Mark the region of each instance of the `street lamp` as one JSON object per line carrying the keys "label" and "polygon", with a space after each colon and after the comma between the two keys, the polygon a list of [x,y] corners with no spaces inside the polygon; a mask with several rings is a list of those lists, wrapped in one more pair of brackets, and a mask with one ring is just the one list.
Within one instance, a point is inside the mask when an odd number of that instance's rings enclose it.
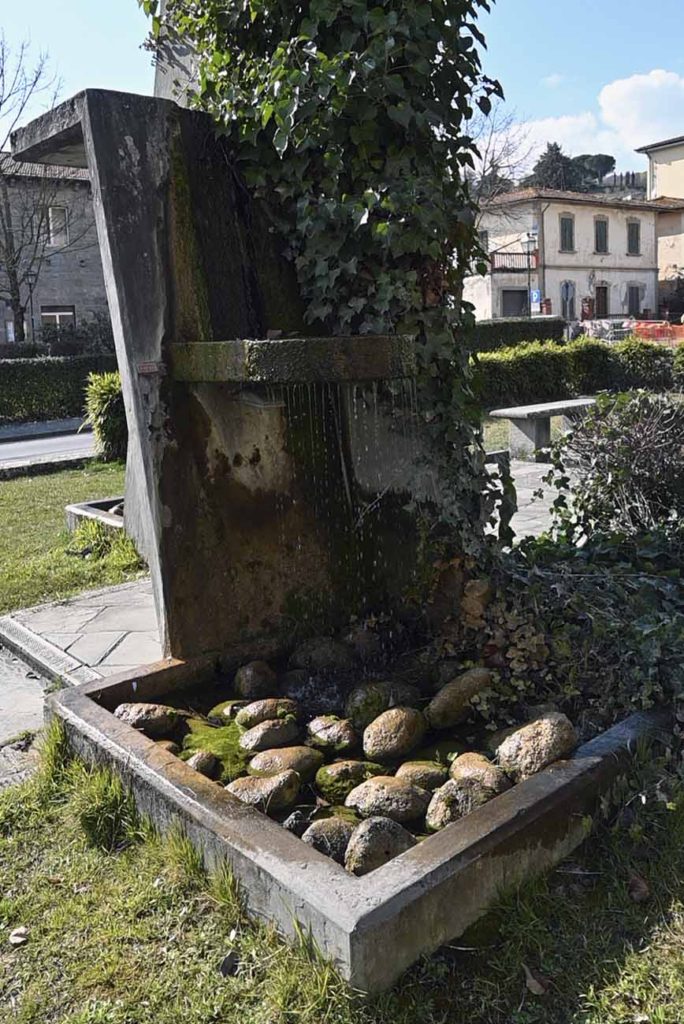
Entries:
{"label": "street lamp", "polygon": [[26,275],[26,279],[29,291],[30,314],[31,324],[31,341],[35,343],[35,324],[34,313],[33,292],[38,276],[35,271],[28,271]]}
{"label": "street lamp", "polygon": [[533,232],[527,232],[526,237],[522,239],[522,247],[527,257],[527,308],[528,316],[530,319],[532,315],[531,306],[531,257],[537,246],[537,235]]}

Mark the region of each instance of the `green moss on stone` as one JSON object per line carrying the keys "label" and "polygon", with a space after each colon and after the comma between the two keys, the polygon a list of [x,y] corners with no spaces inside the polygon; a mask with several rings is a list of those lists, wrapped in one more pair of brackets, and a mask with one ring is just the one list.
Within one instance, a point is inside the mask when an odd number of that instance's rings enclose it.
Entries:
{"label": "green moss on stone", "polygon": [[242,751],[239,746],[241,731],[234,722],[228,722],[225,726],[215,727],[203,719],[193,718],[187,721],[188,731],[183,741],[181,758],[186,760],[199,750],[209,751],[221,761],[222,769],[220,781],[227,783],[244,774],[250,755]]}
{"label": "green moss on stone", "polygon": [[331,769],[339,768],[339,763],[325,766],[318,771],[315,778],[316,787],[324,798],[334,805],[342,805],[350,792],[357,786],[375,776],[386,774],[388,769],[380,765],[370,762],[354,762],[354,765],[360,764],[360,768],[347,771],[331,771]]}
{"label": "green moss on stone", "polygon": [[230,722],[233,717],[228,715],[224,712],[235,705],[242,707],[246,702],[240,698],[232,698],[216,704],[206,715],[210,722],[214,721],[221,724]]}

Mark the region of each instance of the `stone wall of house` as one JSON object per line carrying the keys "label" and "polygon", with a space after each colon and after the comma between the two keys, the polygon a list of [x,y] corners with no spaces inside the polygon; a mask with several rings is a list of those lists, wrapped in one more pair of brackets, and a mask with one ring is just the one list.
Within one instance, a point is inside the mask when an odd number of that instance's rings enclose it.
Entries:
{"label": "stone wall of house", "polygon": [[[89,182],[81,180],[64,180],[50,186],[49,205],[67,209],[69,241],[68,247],[42,247],[34,268],[38,275],[33,291],[33,327],[37,337],[41,329],[41,314],[51,307],[73,307],[76,322],[92,319],[98,315],[109,315]],[[11,201],[18,213],[20,206],[26,208],[33,188],[37,202],[41,202],[45,193],[39,182],[35,186],[24,177],[8,178]],[[13,317],[11,307],[0,303],[0,343],[12,341]],[[26,286],[22,289],[22,297],[26,304],[26,337],[30,339],[32,327],[31,301]],[[15,224],[20,223],[20,216],[15,216]]]}

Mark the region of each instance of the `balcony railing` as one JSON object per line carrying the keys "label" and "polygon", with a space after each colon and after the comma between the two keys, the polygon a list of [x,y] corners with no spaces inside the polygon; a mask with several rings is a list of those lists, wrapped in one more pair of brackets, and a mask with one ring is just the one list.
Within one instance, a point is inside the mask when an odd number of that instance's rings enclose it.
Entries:
{"label": "balcony railing", "polygon": [[492,273],[499,272],[527,272],[528,268],[532,270],[536,270],[538,265],[538,251],[534,250],[529,254],[525,252],[519,252],[505,251],[490,253],[491,269]]}

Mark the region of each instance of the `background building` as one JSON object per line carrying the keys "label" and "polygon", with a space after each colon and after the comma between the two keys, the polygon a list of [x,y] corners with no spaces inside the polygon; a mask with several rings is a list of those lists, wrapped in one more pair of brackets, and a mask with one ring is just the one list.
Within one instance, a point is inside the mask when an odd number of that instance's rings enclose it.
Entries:
{"label": "background building", "polygon": [[660,208],[657,219],[659,281],[659,300],[662,311],[678,316],[684,313],[684,135],[640,148],[638,152],[645,154],[649,159],[648,180],[648,195]]}
{"label": "background building", "polygon": [[8,254],[12,246],[17,253],[20,302],[24,309],[25,339],[39,338],[43,328],[63,327],[109,315],[89,181],[87,172],[74,168],[15,163],[9,154],[1,153],[0,158],[0,188],[4,205],[0,223],[0,343],[13,343],[16,339],[15,313],[9,298],[10,286],[7,270]]}
{"label": "background building", "polygon": [[499,195],[484,205],[479,225],[481,242],[491,261],[487,275],[466,278],[464,298],[473,304],[478,319],[546,313],[572,319],[655,315],[658,302],[658,276],[656,219],[662,208],[658,203],[606,194],[595,194],[528,188]]}

